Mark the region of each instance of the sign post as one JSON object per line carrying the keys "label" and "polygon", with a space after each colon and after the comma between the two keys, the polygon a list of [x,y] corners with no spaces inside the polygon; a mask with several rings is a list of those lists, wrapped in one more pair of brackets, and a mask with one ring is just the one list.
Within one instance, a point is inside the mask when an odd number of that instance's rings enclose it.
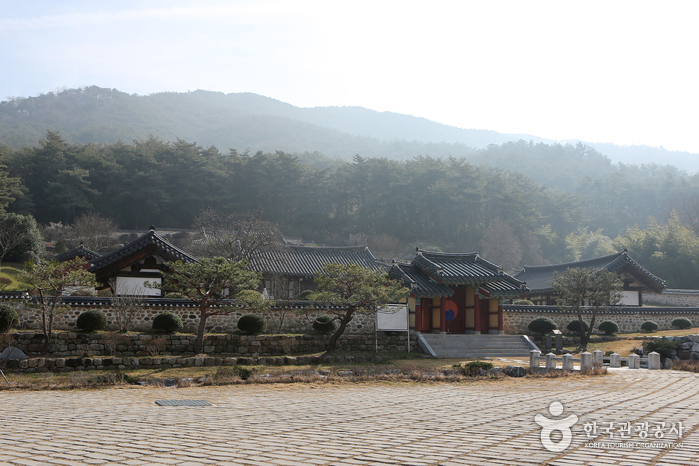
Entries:
{"label": "sign post", "polygon": [[377,309],[376,317],[375,338],[376,352],[378,352],[378,331],[388,331],[407,332],[407,351],[410,352],[409,316],[407,304],[388,304]]}

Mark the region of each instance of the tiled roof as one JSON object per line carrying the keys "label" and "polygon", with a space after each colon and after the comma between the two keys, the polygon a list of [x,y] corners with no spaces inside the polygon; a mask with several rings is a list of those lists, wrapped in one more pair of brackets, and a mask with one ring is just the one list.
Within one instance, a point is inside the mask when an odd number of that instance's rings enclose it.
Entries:
{"label": "tiled roof", "polygon": [[164,259],[169,260],[180,260],[184,262],[199,262],[195,257],[178,248],[157,234],[152,226],[150,231],[134,241],[126,245],[119,249],[92,261],[93,266],[89,269],[92,273],[103,267],[107,266],[144,248],[153,245],[164,253]]}
{"label": "tiled roof", "polygon": [[[431,286],[438,284],[444,287],[451,285],[473,284],[493,295],[504,296],[511,296],[520,295],[527,291],[523,283],[515,278],[503,272],[500,267],[480,257],[478,252],[470,253],[445,253],[426,251],[418,249],[416,256],[411,263],[410,276],[420,287],[424,282]],[[420,280],[418,271],[422,272],[426,276]],[[426,287],[423,293],[429,293],[433,291]],[[400,266],[404,273],[409,270]]]}
{"label": "tiled roof", "polygon": [[88,249],[81,242],[78,247],[73,249],[57,255],[51,258],[62,262],[67,261],[73,259],[77,257],[82,257],[86,258],[90,261],[97,259],[101,257],[101,255]]}
{"label": "tiled roof", "polygon": [[433,281],[420,269],[410,264],[402,263],[394,263],[389,272],[390,277],[395,279],[402,280],[411,290],[411,294],[418,297],[442,297],[451,296],[454,292],[451,288]]}
{"label": "tiled roof", "polygon": [[[684,315],[691,314],[695,315],[699,313],[699,308],[693,307],[651,307],[629,306],[612,306],[612,307],[601,309],[600,312],[604,314],[608,314],[661,315]],[[533,313],[568,314],[570,311],[554,305],[522,305],[504,304],[503,308],[505,312],[518,313]],[[594,307],[581,307],[581,313],[586,314],[591,314],[596,311]]]}
{"label": "tiled roof", "polygon": [[440,282],[453,284],[480,283],[491,281],[500,281],[507,277],[513,278],[504,273],[500,267],[480,257],[478,252],[470,253],[446,253],[426,251],[418,249],[416,256],[411,263],[416,266]]}
{"label": "tiled roof", "polygon": [[524,266],[522,270],[515,274],[516,278],[525,282],[532,293],[548,293],[554,291],[552,284],[554,273],[563,273],[570,268],[585,268],[595,270],[607,270],[614,273],[619,273],[627,265],[638,273],[638,279],[653,291],[659,292],[665,288],[665,282],[647,270],[630,257],[626,251],[622,252],[600,257],[579,261],[552,265],[536,266]]}
{"label": "tiled roof", "polygon": [[265,273],[274,273],[302,277],[312,277],[323,270],[324,265],[331,263],[345,264],[356,264],[371,270],[379,270],[383,268],[366,246],[336,247],[309,247],[288,245],[265,251],[249,260],[249,269]]}

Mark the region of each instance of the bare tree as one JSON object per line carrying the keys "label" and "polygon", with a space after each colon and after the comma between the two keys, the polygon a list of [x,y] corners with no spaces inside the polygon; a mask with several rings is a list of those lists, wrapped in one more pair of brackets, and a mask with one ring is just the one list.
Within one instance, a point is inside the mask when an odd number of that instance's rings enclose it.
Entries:
{"label": "bare tree", "polygon": [[96,251],[102,249],[111,247],[115,242],[114,234],[119,226],[110,219],[93,212],[81,215],[72,225],[73,235],[71,243],[71,247],[77,247],[81,241],[86,248]]}
{"label": "bare tree", "polygon": [[674,209],[680,218],[681,222],[693,231],[695,235],[699,236],[699,194],[695,193],[689,195],[684,195],[676,201]]}
{"label": "bare tree", "polygon": [[200,231],[201,238],[193,243],[191,249],[193,254],[205,257],[223,257],[233,261],[248,260],[259,255],[264,251],[278,247],[283,243],[281,233],[277,225],[262,218],[262,212],[258,210],[243,213],[225,214],[211,208],[207,208],[202,210],[195,219],[194,227]]}
{"label": "bare tree", "polygon": [[264,281],[264,288],[267,294],[267,298],[273,300],[273,305],[270,310],[270,317],[276,333],[282,333],[290,318],[294,313],[292,306],[293,302],[299,299],[300,288],[298,279],[294,279],[280,274],[266,274]]}
{"label": "bare tree", "polygon": [[116,293],[116,284],[115,280],[110,280],[110,295],[112,307],[115,317],[115,323],[119,332],[126,333],[140,311],[144,309],[143,303],[145,295],[145,289],[134,285],[130,286],[123,290],[121,295]]}
{"label": "bare tree", "polygon": [[388,262],[395,259],[400,259],[405,248],[403,243],[397,238],[385,233],[374,235],[369,238],[368,245],[375,257],[381,260]]}
{"label": "bare tree", "polygon": [[504,270],[511,271],[520,266],[522,259],[522,248],[520,242],[513,232],[508,223],[498,219],[493,219],[484,234],[480,244],[479,250],[484,259],[502,266]]}

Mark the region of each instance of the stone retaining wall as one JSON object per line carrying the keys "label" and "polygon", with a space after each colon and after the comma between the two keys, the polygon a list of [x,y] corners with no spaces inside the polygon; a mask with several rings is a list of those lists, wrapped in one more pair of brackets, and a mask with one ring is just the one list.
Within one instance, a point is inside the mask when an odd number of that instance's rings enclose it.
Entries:
{"label": "stone retaining wall", "polygon": [[[157,355],[165,356],[191,354],[195,351],[196,335],[186,334],[158,335],[127,335],[106,333],[100,334],[87,334],[68,332],[56,332],[48,350],[49,355],[79,356],[84,357],[152,356]],[[316,353],[325,351],[330,337],[326,335],[258,335],[210,334],[205,337],[205,353],[212,355],[234,355],[250,357]],[[351,352],[375,351],[376,347],[375,335],[362,334],[344,334],[337,343],[337,350]],[[41,354],[44,340],[42,333],[26,332],[11,333],[16,342],[15,346],[31,356]],[[407,333],[398,334],[378,332],[378,351],[407,351]],[[417,351],[417,343],[413,336],[411,340],[411,351]]]}
{"label": "stone retaining wall", "polygon": [[[674,319],[682,317],[689,319],[695,327],[699,325],[699,308],[664,308],[642,307],[628,307],[608,312],[601,312],[597,315],[595,326],[602,322],[609,320],[617,323],[621,332],[641,332],[640,327],[642,323],[649,320],[657,323],[660,330],[673,328],[671,324]],[[529,334],[528,324],[536,318],[547,317],[554,321],[563,332],[570,321],[577,319],[577,314],[568,312],[561,312],[556,306],[526,306],[506,305],[504,309],[504,329],[507,334]],[[583,318],[589,323],[590,311],[584,311]]]}
{"label": "stone retaining wall", "polygon": [[117,357],[95,358],[34,358],[22,360],[10,360],[6,362],[8,369],[15,372],[68,372],[88,370],[119,370],[145,368],[153,368],[164,369],[169,368],[192,367],[245,365],[308,365],[324,363],[342,362],[355,363],[377,362],[392,358],[380,355],[370,356],[308,356],[256,357],[252,358],[234,357],[178,357],[174,356],[152,357]]}
{"label": "stone retaining wall", "polygon": [[650,304],[666,306],[699,307],[699,290],[666,289],[661,293],[643,293],[643,302],[646,304]]}

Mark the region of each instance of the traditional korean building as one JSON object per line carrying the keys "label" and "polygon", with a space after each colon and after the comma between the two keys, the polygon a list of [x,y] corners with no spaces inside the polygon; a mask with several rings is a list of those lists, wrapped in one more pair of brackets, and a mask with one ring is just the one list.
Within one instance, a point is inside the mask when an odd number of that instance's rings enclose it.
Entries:
{"label": "traditional korean building", "polygon": [[478,253],[445,253],[425,251],[418,249],[415,258],[409,263],[394,263],[389,272],[392,278],[400,279],[410,288],[409,309],[410,328],[418,332],[426,333],[479,334],[504,334],[502,301],[507,299],[524,295],[526,288],[523,282],[505,273],[502,268],[481,258]]}
{"label": "traditional korean building", "polygon": [[516,278],[525,282],[528,289],[525,297],[538,305],[555,305],[558,297],[552,285],[555,274],[563,274],[568,268],[584,268],[596,271],[601,270],[606,270],[616,274],[623,283],[623,293],[621,305],[626,306],[642,306],[642,292],[649,292],[661,293],[665,288],[665,281],[654,275],[629,256],[626,250],[614,254],[585,260],[552,265],[536,266],[524,266],[522,270],[515,274]]}
{"label": "traditional korean building", "polygon": [[[101,255],[95,252],[90,250],[84,246],[83,242],[80,242],[79,246],[73,249],[57,255],[52,257],[51,260],[56,260],[60,262],[65,262],[77,258],[81,258],[86,260],[90,262],[101,257]],[[88,268],[92,265],[87,264],[86,268]]]}
{"label": "traditional korean building", "polygon": [[122,295],[135,294],[146,296],[161,296],[161,290],[145,286],[145,282],[156,283],[160,284],[162,280],[161,272],[167,269],[166,261],[198,262],[195,257],[178,248],[156,233],[152,225],[149,232],[130,243],[110,253],[92,260],[92,266],[89,270],[95,274],[99,287],[103,289],[115,285],[115,292]]}
{"label": "traditional korean building", "polygon": [[348,264],[355,264],[371,270],[378,270],[385,268],[376,259],[366,246],[332,247],[317,247],[286,245],[261,252],[249,260],[249,269],[262,273],[263,277],[263,294],[273,299],[293,299],[306,290],[316,291],[316,286],[314,280],[315,276],[322,271],[324,266],[329,263]]}

